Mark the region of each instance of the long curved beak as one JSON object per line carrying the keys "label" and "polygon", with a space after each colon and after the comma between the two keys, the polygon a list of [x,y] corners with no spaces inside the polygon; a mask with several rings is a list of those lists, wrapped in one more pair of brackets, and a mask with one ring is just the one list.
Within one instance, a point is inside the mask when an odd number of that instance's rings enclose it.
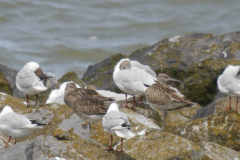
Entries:
{"label": "long curved beak", "polygon": [[184,85],[185,85],[182,81],[172,78],[170,78],[169,81],[173,81],[178,82]]}

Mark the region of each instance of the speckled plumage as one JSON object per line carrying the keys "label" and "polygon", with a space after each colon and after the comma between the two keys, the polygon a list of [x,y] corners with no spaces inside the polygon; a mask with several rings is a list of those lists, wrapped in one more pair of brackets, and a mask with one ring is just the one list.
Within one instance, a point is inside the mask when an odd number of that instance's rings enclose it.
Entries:
{"label": "speckled plumage", "polygon": [[193,102],[181,97],[176,90],[172,89],[170,86],[163,84],[159,84],[161,83],[157,82],[155,83],[149,87],[147,89],[145,92],[145,96],[148,102],[155,105],[155,108],[166,110],[174,109],[193,105]]}
{"label": "speckled plumage", "polygon": [[180,108],[192,106],[194,103],[182,97],[185,97],[176,89],[172,87],[165,84],[165,82],[170,81],[177,81],[182,83],[181,81],[174,79],[173,79],[169,77],[165,74],[159,74],[157,78],[157,82],[152,85],[146,89],[145,94],[146,99],[151,107],[155,109],[165,110],[165,114],[162,127],[162,131],[164,129],[165,121],[165,120],[167,116],[167,110],[179,109]]}
{"label": "speckled plumage", "polygon": [[74,110],[74,111],[80,118],[86,122],[96,122],[102,119],[102,118],[107,111],[108,109],[108,105],[113,101],[111,98],[105,97],[99,94],[95,91],[93,90],[77,88],[75,84],[73,83],[68,83],[66,87],[64,96],[64,100],[67,105]]}

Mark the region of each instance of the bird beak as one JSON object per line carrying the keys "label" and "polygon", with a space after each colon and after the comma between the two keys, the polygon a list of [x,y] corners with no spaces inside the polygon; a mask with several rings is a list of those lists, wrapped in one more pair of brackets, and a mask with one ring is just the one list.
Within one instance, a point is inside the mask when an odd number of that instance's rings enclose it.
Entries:
{"label": "bird beak", "polygon": [[184,85],[185,85],[182,81],[172,78],[170,78],[169,81],[173,81],[178,82]]}
{"label": "bird beak", "polygon": [[51,78],[53,77],[39,77],[41,81],[42,80]]}

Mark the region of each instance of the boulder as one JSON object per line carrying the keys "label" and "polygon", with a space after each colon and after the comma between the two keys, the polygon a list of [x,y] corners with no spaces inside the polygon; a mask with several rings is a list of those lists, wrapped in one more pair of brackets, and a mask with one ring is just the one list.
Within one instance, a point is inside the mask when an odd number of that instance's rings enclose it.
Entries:
{"label": "boulder", "polygon": [[[25,95],[17,89],[16,86],[15,81],[16,83],[16,76],[18,72],[18,71],[7,67],[2,65],[0,65],[0,73],[4,74],[2,75],[4,76],[0,75],[1,79],[0,81],[4,80],[3,79],[2,77],[4,77],[8,83],[7,82],[6,89],[7,87],[9,91],[8,92],[3,90],[2,91],[3,86],[0,86],[1,91],[9,94],[14,96],[15,97],[21,98]],[[9,87],[9,83],[10,85],[10,90]]]}
{"label": "boulder", "polygon": [[[200,118],[186,124],[185,125],[184,129],[180,132],[178,134],[192,141],[197,142],[206,141],[210,142],[214,142],[220,145],[225,146],[229,148],[231,148],[237,151],[240,151],[240,114],[235,111],[236,107],[237,106],[233,105],[232,110],[230,110],[226,112],[224,110],[229,107],[229,102],[227,97],[225,97],[217,100],[217,104],[213,115],[210,115],[204,118]],[[233,99],[233,103],[234,101],[236,99]]]}
{"label": "boulder", "polygon": [[[176,78],[184,82],[187,85],[183,88],[178,87],[185,96],[192,101],[204,106],[212,102],[217,92],[216,82],[217,78],[228,64],[237,65],[240,61],[240,32],[231,32],[226,34],[215,36],[211,34],[196,33],[173,37],[171,38],[162,40],[151,46],[145,47],[134,52],[127,56],[120,54],[118,54],[107,59],[100,63],[90,66],[84,75],[83,80],[98,87],[98,88],[111,90],[115,91],[119,91],[112,81],[112,72],[115,65],[120,59],[126,57],[132,60],[136,60],[151,67],[156,73],[166,73],[171,77]],[[113,59],[116,61],[111,61]]]}
{"label": "boulder", "polygon": [[2,92],[12,95],[12,91],[11,86],[8,82],[4,76],[3,72],[0,72],[0,92]]}

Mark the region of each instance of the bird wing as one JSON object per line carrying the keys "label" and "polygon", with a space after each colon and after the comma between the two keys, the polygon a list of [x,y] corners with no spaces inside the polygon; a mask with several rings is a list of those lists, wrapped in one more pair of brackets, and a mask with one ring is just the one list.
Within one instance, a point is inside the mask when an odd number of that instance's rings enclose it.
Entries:
{"label": "bird wing", "polygon": [[117,111],[112,111],[110,112],[105,115],[104,115],[102,123],[104,128],[108,130],[117,130],[126,128],[130,128],[130,122],[128,120],[127,116],[123,112]]}
{"label": "bird wing", "polygon": [[[98,93],[106,97],[112,97],[116,100],[115,101],[119,102],[120,101],[125,101],[126,97],[125,94],[112,92],[113,91],[103,90],[97,90]],[[134,96],[128,95],[127,94],[127,99],[129,99],[133,97]]]}
{"label": "bird wing", "polygon": [[131,92],[137,93],[138,92],[144,92],[146,88],[144,85],[143,81],[141,79],[137,74],[132,71],[128,70],[123,70],[119,71],[116,77],[115,82],[116,82],[120,85],[127,90]]}
{"label": "bird wing", "polygon": [[81,96],[79,97],[84,97],[89,96],[97,98],[98,100],[107,101],[113,101],[113,99],[109,97],[106,97],[93,90],[89,89],[76,88],[77,95]]}
{"label": "bird wing", "polygon": [[158,78],[154,77],[147,72],[138,68],[133,67],[133,68],[130,69],[136,73],[136,74],[140,76],[144,84],[151,85],[157,81],[157,79]]}
{"label": "bird wing", "polygon": [[223,93],[236,93],[240,91],[240,80],[236,78],[229,74],[223,74],[221,75],[220,75],[217,81],[218,86],[219,90]]}
{"label": "bird wing", "polygon": [[143,70],[153,77],[154,78],[155,77],[156,79],[156,74],[148,65],[144,65],[136,61],[131,61],[131,68],[135,68],[135,67],[139,69]]}
{"label": "bird wing", "polygon": [[103,100],[95,98],[96,97],[86,96],[81,98],[80,98],[75,101],[72,106],[73,106],[73,110],[78,113],[79,112],[85,114],[90,115],[105,114],[107,112],[108,108],[108,107]]}
{"label": "bird wing", "polygon": [[2,116],[1,116],[0,120],[0,124],[4,124],[10,127],[11,128],[16,129],[23,128],[27,126],[31,125],[31,122],[26,116],[18,114],[14,112],[11,112],[6,114]]}
{"label": "bird wing", "polygon": [[182,102],[184,99],[181,97],[179,95],[175,90],[170,87],[166,85],[161,85],[157,83],[156,83],[149,87],[148,87],[146,91],[145,90],[145,95],[148,101],[149,102],[154,104],[161,105],[173,102]]}
{"label": "bird wing", "polygon": [[22,88],[26,88],[32,85],[33,86],[39,82],[40,81],[39,77],[36,76],[34,72],[31,71],[26,69],[23,69],[19,71],[16,78],[16,83]]}

